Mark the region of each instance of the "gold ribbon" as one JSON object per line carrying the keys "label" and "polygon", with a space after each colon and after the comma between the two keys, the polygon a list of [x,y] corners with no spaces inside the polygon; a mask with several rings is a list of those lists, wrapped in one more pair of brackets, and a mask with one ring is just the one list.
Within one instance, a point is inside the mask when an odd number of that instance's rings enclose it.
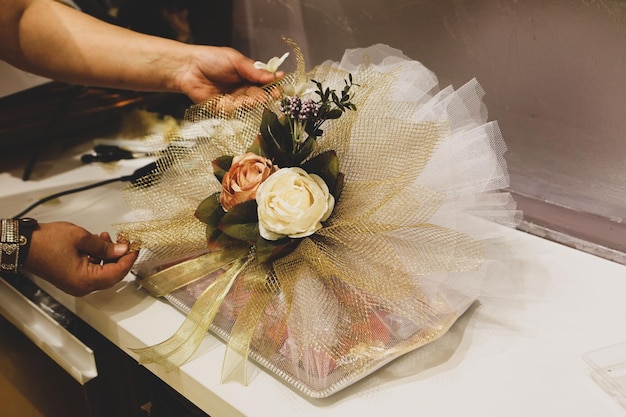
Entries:
{"label": "gold ribbon", "polygon": [[172,337],[154,346],[132,350],[140,355],[139,362],[144,364],[149,363],[157,363],[170,370],[183,364],[196,351],[206,334],[222,302],[239,275],[254,258],[253,254],[235,260],[227,271],[217,277],[203,292],[197,300],[181,326]]}
{"label": "gold ribbon", "polygon": [[242,248],[228,249],[221,250],[207,253],[190,260],[182,262],[158,272],[142,280],[141,285],[155,297],[161,297],[198,280],[224,267],[243,255],[249,249]]}
{"label": "gold ribbon", "polygon": [[[273,295],[269,290],[252,294],[253,299],[246,303],[234,324],[229,335],[227,346],[222,367],[222,383],[229,377],[237,381],[241,381],[244,385],[248,385],[248,374],[247,369],[248,359],[251,349],[251,342],[256,329],[267,304]],[[277,345],[274,343],[267,343],[265,351],[260,351],[260,355],[266,355],[275,352]]]}

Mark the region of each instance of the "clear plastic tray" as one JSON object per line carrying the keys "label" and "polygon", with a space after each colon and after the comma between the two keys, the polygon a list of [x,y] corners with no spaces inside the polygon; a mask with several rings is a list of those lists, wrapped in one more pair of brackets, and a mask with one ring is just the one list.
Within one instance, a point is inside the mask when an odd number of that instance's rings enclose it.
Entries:
{"label": "clear plastic tray", "polygon": [[[261,353],[255,347],[251,347],[250,358],[291,387],[311,398],[326,398],[374,372],[389,362],[442,336],[475,300],[456,294],[455,309],[448,310],[449,302],[441,305],[433,301],[432,310],[440,311],[438,315],[433,315],[428,324],[391,314],[387,316],[376,314],[375,325],[371,335],[376,337],[367,346],[359,344],[360,349],[355,349],[340,355],[325,356],[317,352],[310,355],[299,356],[289,349],[295,342],[287,336],[282,337],[277,350]],[[237,295],[231,290],[221,305],[220,310],[209,329],[220,339],[227,343],[238,309],[235,303],[243,298],[241,292]],[[208,274],[205,278],[176,290],[163,297],[186,314],[190,312],[198,296],[215,276]],[[267,338],[272,331],[272,324],[280,317],[282,295],[277,293],[270,305],[271,314],[267,313],[263,315],[253,338]],[[348,290],[346,294],[354,294]]]}
{"label": "clear plastic tray", "polygon": [[626,341],[618,344],[610,346],[587,353],[583,357],[592,369],[591,376],[604,390],[612,396],[626,409]]}

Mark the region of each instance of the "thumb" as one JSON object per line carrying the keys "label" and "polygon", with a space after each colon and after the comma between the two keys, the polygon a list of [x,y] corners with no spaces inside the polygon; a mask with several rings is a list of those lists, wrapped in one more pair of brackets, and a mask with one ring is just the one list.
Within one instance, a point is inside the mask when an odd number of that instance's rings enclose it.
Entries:
{"label": "thumb", "polygon": [[253,83],[264,84],[268,84],[274,81],[283,77],[285,72],[279,71],[275,74],[271,72],[261,69],[254,67],[254,61],[248,57],[242,56],[242,60],[239,63],[237,70],[239,74],[243,79]]}
{"label": "thumb", "polygon": [[79,243],[78,246],[79,250],[93,258],[103,260],[116,259],[126,254],[129,250],[129,245],[122,243],[116,243],[108,242],[95,235],[86,235]]}

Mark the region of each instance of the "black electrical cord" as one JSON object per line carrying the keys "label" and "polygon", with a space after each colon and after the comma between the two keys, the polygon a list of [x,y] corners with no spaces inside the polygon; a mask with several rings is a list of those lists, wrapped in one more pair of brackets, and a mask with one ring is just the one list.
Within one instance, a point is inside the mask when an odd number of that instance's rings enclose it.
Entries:
{"label": "black electrical cord", "polygon": [[23,217],[32,210],[42,204],[60,197],[71,194],[95,188],[116,182],[125,182],[129,181],[132,183],[136,183],[138,179],[154,173],[157,166],[157,162],[153,162],[145,166],[134,171],[132,174],[106,180],[67,190],[47,196],[37,201],[13,217],[13,219],[17,219]]}

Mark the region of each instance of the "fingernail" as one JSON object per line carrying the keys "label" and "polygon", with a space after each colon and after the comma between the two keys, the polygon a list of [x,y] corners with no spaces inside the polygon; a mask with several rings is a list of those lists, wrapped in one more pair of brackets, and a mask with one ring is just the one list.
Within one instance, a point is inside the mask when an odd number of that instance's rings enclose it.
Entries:
{"label": "fingernail", "polygon": [[124,244],[114,244],[113,248],[114,254],[120,256],[126,254],[128,251],[128,245]]}

